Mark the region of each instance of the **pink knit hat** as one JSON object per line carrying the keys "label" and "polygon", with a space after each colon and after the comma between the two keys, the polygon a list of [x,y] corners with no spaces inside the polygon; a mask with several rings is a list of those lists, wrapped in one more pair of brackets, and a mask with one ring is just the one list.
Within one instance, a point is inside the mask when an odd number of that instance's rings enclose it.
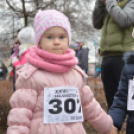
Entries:
{"label": "pink knit hat", "polygon": [[66,30],[68,34],[69,38],[69,43],[70,45],[71,37],[71,30],[70,23],[67,17],[62,13],[55,10],[45,10],[43,11],[39,10],[35,17],[34,21],[34,25],[35,37],[36,44],[38,47],[38,44],[41,38],[45,31],[54,26],[60,26]]}

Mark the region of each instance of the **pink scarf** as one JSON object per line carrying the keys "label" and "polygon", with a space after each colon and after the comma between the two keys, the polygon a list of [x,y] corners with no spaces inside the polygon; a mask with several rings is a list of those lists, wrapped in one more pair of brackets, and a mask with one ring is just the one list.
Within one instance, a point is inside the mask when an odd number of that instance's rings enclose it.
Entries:
{"label": "pink scarf", "polygon": [[30,51],[26,56],[26,58],[27,62],[39,68],[49,71],[59,73],[63,73],[67,72],[74,66],[78,63],[78,61],[76,57],[75,56],[75,52],[73,50],[69,49],[67,50],[65,54],[61,55],[54,54],[43,50],[38,48],[39,47],[33,47]]}

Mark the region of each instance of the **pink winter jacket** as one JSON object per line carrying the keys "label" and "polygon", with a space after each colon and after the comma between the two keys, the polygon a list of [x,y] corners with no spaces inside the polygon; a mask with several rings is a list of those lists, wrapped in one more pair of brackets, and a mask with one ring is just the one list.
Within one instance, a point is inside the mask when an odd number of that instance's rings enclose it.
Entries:
{"label": "pink winter jacket", "polygon": [[[82,125],[82,122],[66,123],[44,124],[43,121],[44,99],[44,88],[46,87],[51,88],[55,87],[72,86],[78,88],[80,94],[83,113],[85,119],[94,126],[94,128],[100,132],[105,134],[111,131],[113,127],[113,122],[110,116],[105,113],[102,109],[99,104],[95,99],[93,94],[89,87],[85,85],[84,79],[83,77],[84,73],[77,65],[72,67],[70,70],[64,73],[58,73],[41,69],[30,64],[25,64],[21,69],[17,70],[16,75],[17,73],[16,89],[17,89],[13,94],[10,100],[10,104],[12,108],[8,116],[8,125],[7,134],[86,134],[86,133]],[[29,54],[33,55],[34,59],[37,57],[32,50]],[[43,54],[41,53],[39,52],[39,54]],[[39,64],[40,62],[36,63]]]}
{"label": "pink winter jacket", "polygon": [[[51,124],[43,124],[43,95],[44,87],[49,87],[70,86],[74,86],[78,88],[80,90],[81,100],[83,110],[84,118],[90,122],[100,133],[105,133],[110,132],[111,128],[112,130],[113,124],[112,119],[102,110],[99,104],[95,99],[93,94],[89,87],[85,85],[83,85],[83,77],[81,72],[80,69],[76,69],[74,68],[70,71],[66,73],[62,74],[59,74],[39,69],[31,65],[27,65],[17,71],[18,78],[16,84],[17,91],[13,94],[10,100],[10,102],[12,109],[9,114],[8,119],[8,125],[9,127],[7,131],[7,134],[86,134],[86,133],[82,125],[82,122],[73,123]],[[75,81],[75,78],[77,78],[77,81]]]}

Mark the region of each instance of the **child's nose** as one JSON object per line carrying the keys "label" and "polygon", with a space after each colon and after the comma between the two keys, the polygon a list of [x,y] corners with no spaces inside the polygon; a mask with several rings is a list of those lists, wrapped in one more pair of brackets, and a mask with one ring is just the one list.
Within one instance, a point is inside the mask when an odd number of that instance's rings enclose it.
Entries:
{"label": "child's nose", "polygon": [[54,45],[60,45],[60,42],[58,38],[54,40]]}

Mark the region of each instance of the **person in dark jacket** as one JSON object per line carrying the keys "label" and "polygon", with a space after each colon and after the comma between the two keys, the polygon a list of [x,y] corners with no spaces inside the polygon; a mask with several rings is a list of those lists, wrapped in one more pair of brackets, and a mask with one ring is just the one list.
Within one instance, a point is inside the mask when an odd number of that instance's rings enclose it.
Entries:
{"label": "person in dark jacket", "polygon": [[[130,51],[132,52],[126,52],[124,56],[125,64],[121,73],[121,76],[119,84],[118,90],[115,95],[114,98],[114,99],[113,103],[108,112],[108,114],[112,117],[114,124],[114,126],[118,128],[118,130],[120,130],[125,119],[127,114],[128,114],[127,122],[126,133],[127,134],[134,134],[134,109],[132,110],[128,110],[128,94],[129,80],[132,80],[134,76],[134,51]],[[133,97],[133,94],[132,95]]]}
{"label": "person in dark jacket", "polygon": [[131,36],[133,30],[134,24],[134,16],[133,18],[134,12],[134,0],[96,0],[95,7],[93,13],[93,24],[96,29],[102,29],[101,41],[100,42],[101,50],[101,54],[103,58],[102,60],[101,69],[101,76],[108,105],[108,109],[112,104],[113,102],[113,98],[117,90],[120,78],[122,68],[124,64],[122,60],[123,54],[128,51],[131,51],[134,46],[133,40],[134,42],[134,40]]}
{"label": "person in dark jacket", "polygon": [[7,73],[7,68],[3,62],[1,68],[3,72],[3,77],[5,80]]}
{"label": "person in dark jacket", "polygon": [[87,75],[88,71],[88,54],[89,50],[87,46],[83,44],[85,43],[81,42],[83,41],[79,42],[79,44],[78,44],[80,48],[79,48],[77,56],[78,60],[79,58],[79,63],[78,64],[81,68]]}
{"label": "person in dark jacket", "polygon": [[0,81],[3,80],[4,77],[3,72],[3,71],[0,67]]}

